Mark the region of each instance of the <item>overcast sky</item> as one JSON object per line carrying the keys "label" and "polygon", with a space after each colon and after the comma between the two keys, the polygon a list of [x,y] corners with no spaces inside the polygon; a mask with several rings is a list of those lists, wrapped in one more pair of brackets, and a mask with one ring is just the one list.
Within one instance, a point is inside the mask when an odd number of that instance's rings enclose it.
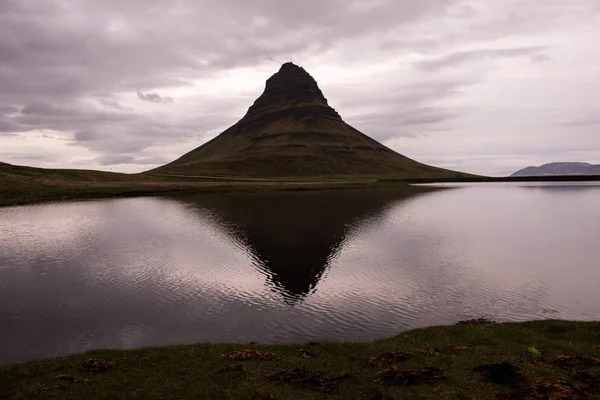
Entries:
{"label": "overcast sky", "polygon": [[0,161],[41,167],[88,168],[136,173],[170,161],[204,143],[240,119],[263,90],[265,82],[287,60],[302,66],[316,79],[329,102],[349,124],[404,155],[432,165],[487,175],[507,175],[523,167],[554,161],[582,161],[600,164],[600,0],[498,0],[476,1],[444,0],[102,0],[0,0]]}

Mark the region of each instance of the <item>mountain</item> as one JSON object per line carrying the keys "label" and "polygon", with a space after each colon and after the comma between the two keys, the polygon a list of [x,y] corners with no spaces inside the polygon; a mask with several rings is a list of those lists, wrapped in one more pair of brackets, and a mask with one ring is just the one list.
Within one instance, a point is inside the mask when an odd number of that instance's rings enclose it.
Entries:
{"label": "mountain", "polygon": [[317,83],[303,68],[289,62],[282,65],[279,71],[267,80],[265,90],[249,109],[243,118],[215,138],[170,163],[148,172],[164,174],[202,175],[236,177],[301,177],[335,175],[393,174],[409,177],[456,177],[464,174],[424,165],[397,153],[345,123],[341,117],[328,103]]}
{"label": "mountain", "polygon": [[593,165],[588,163],[576,162],[555,162],[553,163],[549,163],[538,167],[530,166],[520,170],[512,174],[511,177],[528,176],[540,176],[573,175],[600,175],[600,165]]}
{"label": "mountain", "polygon": [[3,162],[0,161],[0,165],[10,165],[10,164]]}

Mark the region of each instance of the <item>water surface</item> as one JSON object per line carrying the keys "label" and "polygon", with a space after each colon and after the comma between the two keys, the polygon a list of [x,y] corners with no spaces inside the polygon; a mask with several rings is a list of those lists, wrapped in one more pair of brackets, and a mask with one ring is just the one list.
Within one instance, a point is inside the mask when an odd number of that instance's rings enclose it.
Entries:
{"label": "water surface", "polygon": [[411,328],[482,316],[508,321],[548,318],[600,320],[600,245],[600,185],[594,183],[528,184],[478,184],[386,190],[197,195],[172,198],[142,198],[71,202],[0,208],[0,364],[71,353],[97,348],[126,348],[206,341],[239,341],[280,342],[322,339],[368,340],[386,337]]}

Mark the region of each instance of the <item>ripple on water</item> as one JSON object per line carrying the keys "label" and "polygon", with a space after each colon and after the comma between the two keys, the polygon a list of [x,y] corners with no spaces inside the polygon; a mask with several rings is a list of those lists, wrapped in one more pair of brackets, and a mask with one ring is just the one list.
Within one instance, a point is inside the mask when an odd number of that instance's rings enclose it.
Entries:
{"label": "ripple on water", "polygon": [[[381,201],[365,198],[352,202],[352,194],[301,194],[301,201],[275,201],[255,202],[252,210],[260,214],[276,203],[294,208],[278,214],[278,219],[248,218],[238,223],[233,216],[246,216],[246,203],[220,197],[212,200],[130,199],[0,209],[0,359],[0,363],[98,348],[122,348],[201,341],[243,341],[276,342],[324,339],[369,340],[388,336],[410,328],[481,316],[507,321],[541,318],[599,319],[600,302],[594,282],[600,280],[600,270],[590,267],[589,260],[600,259],[600,249],[589,241],[597,232],[599,190],[545,192],[534,188],[509,188],[502,192],[470,192],[468,188]],[[288,266],[287,261],[311,274],[298,288],[278,275]],[[584,215],[555,213],[557,203],[565,210],[571,200]],[[288,214],[306,216],[306,224],[323,223],[323,231],[311,229],[297,219],[286,220]]]}

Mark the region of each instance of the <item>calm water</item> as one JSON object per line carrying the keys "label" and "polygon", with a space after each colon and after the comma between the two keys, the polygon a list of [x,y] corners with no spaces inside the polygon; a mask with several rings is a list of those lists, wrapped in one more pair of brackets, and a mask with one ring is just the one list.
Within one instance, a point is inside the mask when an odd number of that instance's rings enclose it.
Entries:
{"label": "calm water", "polygon": [[438,189],[427,187],[399,190],[301,192],[294,193],[202,195],[173,198],[142,198],[62,203],[0,208],[0,364],[100,348],[125,348],[205,341],[243,341],[278,342],[323,339],[367,340],[386,337],[411,328],[485,315],[505,322],[541,318],[600,319],[600,184],[522,185],[479,185]]}

